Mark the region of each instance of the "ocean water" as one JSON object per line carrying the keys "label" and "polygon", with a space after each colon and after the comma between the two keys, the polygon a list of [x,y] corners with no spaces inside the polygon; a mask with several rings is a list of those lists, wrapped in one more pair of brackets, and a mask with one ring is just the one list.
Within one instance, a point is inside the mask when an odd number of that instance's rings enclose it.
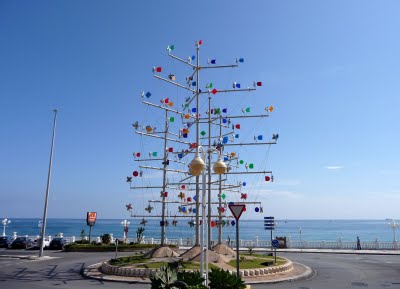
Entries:
{"label": "ocean water", "polygon": [[[300,229],[301,231],[301,239],[309,241],[337,241],[339,237],[344,241],[355,241],[358,235],[362,241],[374,241],[376,237],[380,241],[393,241],[393,231],[386,220],[280,220],[276,220],[277,225],[272,237],[279,236],[291,237],[292,240],[300,240]],[[65,236],[74,236],[79,237],[82,229],[88,236],[89,230],[85,219],[47,219],[46,234],[53,236],[62,232]],[[263,220],[241,220],[239,225],[240,231],[240,239],[247,240],[254,240],[257,235],[260,240],[270,240],[270,231],[264,230],[263,225]],[[39,219],[11,219],[11,223],[6,229],[6,234],[11,236],[14,231],[19,235],[40,235],[40,229],[38,223]],[[98,219],[96,223],[92,228],[92,236],[99,236],[105,233],[112,233],[115,238],[122,238],[123,234],[123,227],[120,219]],[[166,237],[171,239],[182,238],[192,238],[195,234],[195,228],[188,225],[188,220],[181,219],[176,226],[169,225],[166,229]],[[149,219],[144,232],[145,237],[160,238],[161,231],[159,223],[159,220]],[[138,227],[141,227],[140,220],[134,219],[129,219],[130,223],[128,237],[136,237],[136,231]],[[235,238],[236,226],[227,225],[223,227],[223,239]],[[212,228],[212,240],[217,240],[217,228]]]}

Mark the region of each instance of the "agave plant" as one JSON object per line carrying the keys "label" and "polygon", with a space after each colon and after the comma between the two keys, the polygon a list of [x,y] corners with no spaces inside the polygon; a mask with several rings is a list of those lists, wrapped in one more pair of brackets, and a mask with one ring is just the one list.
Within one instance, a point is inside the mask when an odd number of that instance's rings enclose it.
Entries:
{"label": "agave plant", "polygon": [[223,269],[218,269],[212,268],[210,273],[209,274],[209,287],[212,289],[242,289],[246,288],[246,286],[240,276],[238,276],[230,274],[228,270],[224,271]]}
{"label": "agave plant", "polygon": [[207,287],[203,285],[203,283],[205,280],[206,279],[202,278],[199,271],[191,272],[187,271],[177,272],[178,280],[183,282],[189,286],[188,288],[193,289],[206,289]]}
{"label": "agave plant", "polygon": [[164,264],[164,265],[161,266],[160,271],[155,273],[154,277],[150,277],[151,285],[151,289],[183,289],[188,288],[187,284],[183,282],[178,280],[177,276],[177,272],[176,269]]}

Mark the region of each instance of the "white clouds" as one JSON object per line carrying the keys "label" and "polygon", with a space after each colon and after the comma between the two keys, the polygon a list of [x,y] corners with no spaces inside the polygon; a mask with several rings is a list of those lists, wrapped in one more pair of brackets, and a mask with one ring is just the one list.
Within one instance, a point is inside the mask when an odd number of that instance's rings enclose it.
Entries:
{"label": "white clouds", "polygon": [[330,170],[339,170],[345,168],[342,166],[326,166],[323,168]]}

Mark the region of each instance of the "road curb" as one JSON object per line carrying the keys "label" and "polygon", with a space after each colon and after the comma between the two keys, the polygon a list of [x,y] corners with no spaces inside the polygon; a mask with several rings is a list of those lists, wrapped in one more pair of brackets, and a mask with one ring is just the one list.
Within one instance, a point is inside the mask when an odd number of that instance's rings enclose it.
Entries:
{"label": "road curb", "polygon": [[[83,269],[81,273],[85,278],[114,282],[132,283],[145,284],[151,284],[148,278],[138,277],[132,277],[115,275],[105,274],[99,270],[103,263],[104,262],[91,265]],[[294,276],[283,277],[271,280],[246,280],[244,277],[245,284],[271,284],[285,282],[289,282],[306,279],[313,278],[317,273],[309,267],[305,265],[299,263],[293,262],[294,265],[303,269],[304,269],[304,272]],[[273,275],[269,275],[269,277],[273,277]]]}

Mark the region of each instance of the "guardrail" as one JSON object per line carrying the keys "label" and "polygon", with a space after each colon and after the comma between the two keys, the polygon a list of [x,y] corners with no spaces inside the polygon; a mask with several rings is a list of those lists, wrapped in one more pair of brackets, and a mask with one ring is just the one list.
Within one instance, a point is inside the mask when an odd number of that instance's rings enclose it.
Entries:
{"label": "guardrail", "polygon": [[[286,238],[286,248],[311,249],[357,249],[357,243],[350,241],[343,241],[339,239],[336,241],[323,241],[291,240],[290,238]],[[400,242],[396,241],[390,242],[382,242],[377,239],[374,241],[367,241],[361,242],[361,248],[369,250],[399,250],[400,246]],[[239,247],[250,248],[271,248],[271,240],[260,240],[257,238],[254,240],[240,240]],[[169,245],[184,246],[194,246],[194,239],[188,238],[181,238],[175,239],[167,238],[165,243]],[[161,244],[161,238],[144,238],[140,243],[147,244]],[[56,236],[59,237],[63,237],[68,243],[78,241],[82,239],[81,237],[69,236],[65,236],[61,233]],[[232,247],[236,247],[236,240],[224,240],[224,243]],[[92,241],[99,243],[101,241],[100,237],[92,237]],[[125,242],[136,242],[136,238],[127,238]],[[35,241],[40,236],[30,236],[24,235]],[[115,239],[111,233],[111,243],[115,243],[116,237]],[[55,237],[49,236],[48,237],[50,241]],[[217,244],[213,240],[212,245]],[[89,239],[84,236],[85,241]],[[12,237],[15,239],[16,235]]]}

